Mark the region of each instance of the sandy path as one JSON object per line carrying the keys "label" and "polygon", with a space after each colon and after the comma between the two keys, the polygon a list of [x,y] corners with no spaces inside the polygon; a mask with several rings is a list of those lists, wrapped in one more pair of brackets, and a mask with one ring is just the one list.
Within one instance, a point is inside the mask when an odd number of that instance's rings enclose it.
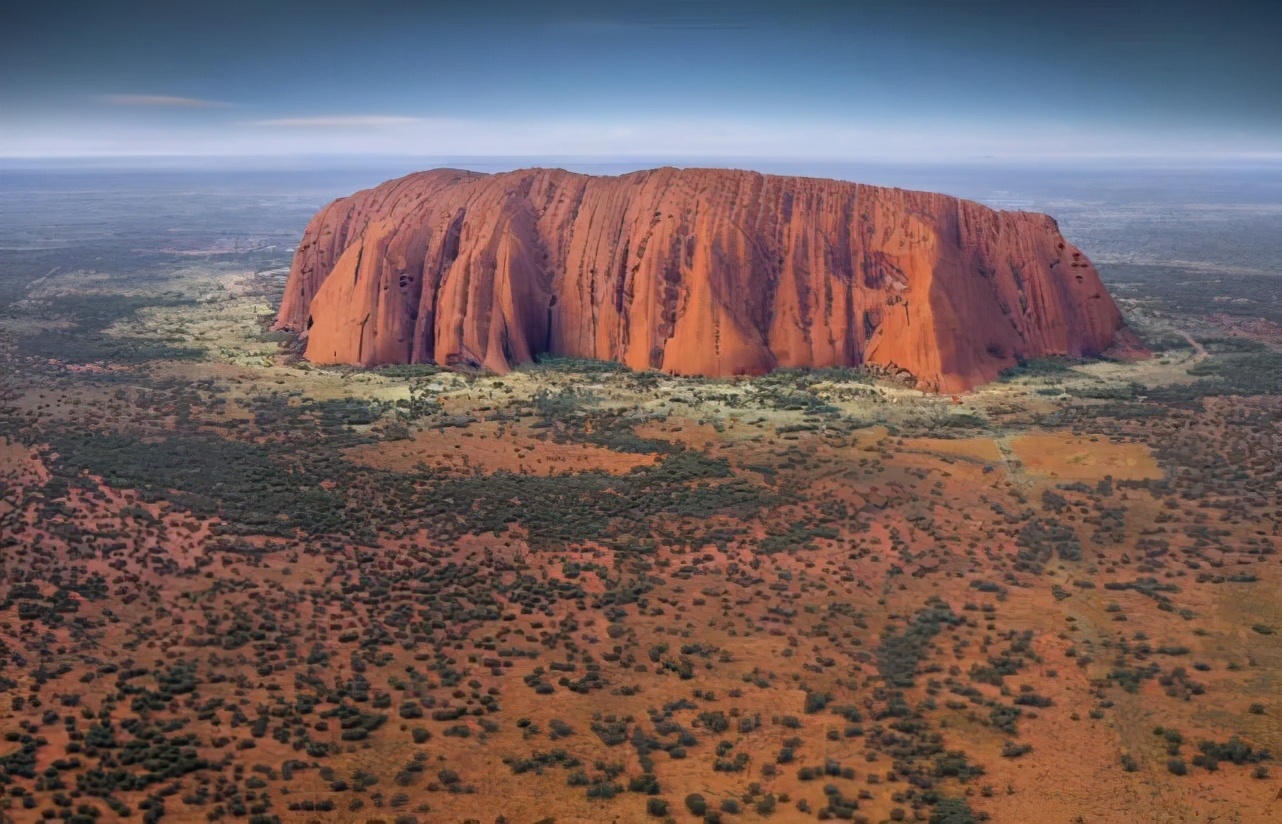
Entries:
{"label": "sandy path", "polygon": [[1193,360],[1195,362],[1201,361],[1209,357],[1208,353],[1202,344],[1201,344],[1188,333],[1182,330],[1176,330],[1178,334],[1184,338],[1190,345],[1193,349],[1195,353]]}

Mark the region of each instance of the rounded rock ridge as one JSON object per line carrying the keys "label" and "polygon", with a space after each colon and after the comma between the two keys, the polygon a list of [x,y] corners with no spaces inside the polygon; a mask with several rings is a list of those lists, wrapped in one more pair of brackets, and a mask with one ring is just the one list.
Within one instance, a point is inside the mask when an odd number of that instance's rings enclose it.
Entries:
{"label": "rounded rock ridge", "polygon": [[543,353],[618,361],[630,367],[704,376],[759,374],[778,367],[867,367],[911,376],[921,388],[947,392],[971,389],[1024,359],[1048,355],[1091,356],[1108,350],[1125,324],[1087,256],[1063,239],[1053,218],[1035,213],[1000,211],[951,196],[814,178],[777,176],[737,170],[661,168],[613,177],[589,176],[556,169],[529,169],[497,174],[441,169],[413,174],[333,202],[312,218],[296,251],[276,326],[306,336],[306,358],[319,364],[431,363],[504,372]]}

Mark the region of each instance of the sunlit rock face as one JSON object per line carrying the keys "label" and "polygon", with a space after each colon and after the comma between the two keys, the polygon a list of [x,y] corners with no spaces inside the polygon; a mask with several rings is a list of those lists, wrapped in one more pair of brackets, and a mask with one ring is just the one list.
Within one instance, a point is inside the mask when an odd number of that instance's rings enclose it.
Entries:
{"label": "sunlit rock face", "polygon": [[370,365],[427,362],[503,372],[542,353],[620,361],[632,368],[711,376],[763,373],[777,367],[875,366],[911,375],[922,388],[957,392],[990,380],[1021,359],[1047,355],[1085,356],[1110,347],[1124,322],[1089,259],[1065,241],[1048,215],[995,210],[955,197],[820,179],[774,176],[736,170],[663,168],[613,177],[579,175],[561,170],[531,169],[493,175],[446,169],[416,173],[333,202],[312,219],[297,250],[276,326],[306,335],[306,357],[314,362]]}

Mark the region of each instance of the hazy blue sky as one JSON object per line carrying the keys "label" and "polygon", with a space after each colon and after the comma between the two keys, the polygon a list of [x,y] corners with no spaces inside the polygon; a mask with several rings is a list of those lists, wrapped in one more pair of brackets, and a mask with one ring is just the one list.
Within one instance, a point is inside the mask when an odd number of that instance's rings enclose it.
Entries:
{"label": "hazy blue sky", "polygon": [[725,0],[410,2],[403,0],[272,2],[47,0],[5,5],[0,14],[0,156],[364,154],[934,159],[1126,156],[1282,159],[1282,2],[1159,0],[1040,2],[1033,0]]}

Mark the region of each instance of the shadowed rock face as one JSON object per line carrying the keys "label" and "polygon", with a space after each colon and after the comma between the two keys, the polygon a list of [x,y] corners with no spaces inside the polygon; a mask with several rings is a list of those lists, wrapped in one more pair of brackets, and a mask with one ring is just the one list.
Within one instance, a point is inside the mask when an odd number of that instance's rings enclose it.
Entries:
{"label": "shadowed rock face", "polygon": [[1092,264],[1061,236],[1053,219],[1041,214],[998,211],[953,197],[820,179],[773,176],[733,170],[663,168],[610,178],[536,168],[494,175],[444,169],[414,174],[333,202],[312,219],[297,250],[276,326],[307,335],[306,357],[314,362],[370,365],[427,362],[504,371],[543,352],[620,361],[631,368],[703,375],[756,374],[778,367],[875,365],[911,373],[922,387],[954,392],[991,380],[1022,357],[1099,354],[1111,345],[1123,322]]}

